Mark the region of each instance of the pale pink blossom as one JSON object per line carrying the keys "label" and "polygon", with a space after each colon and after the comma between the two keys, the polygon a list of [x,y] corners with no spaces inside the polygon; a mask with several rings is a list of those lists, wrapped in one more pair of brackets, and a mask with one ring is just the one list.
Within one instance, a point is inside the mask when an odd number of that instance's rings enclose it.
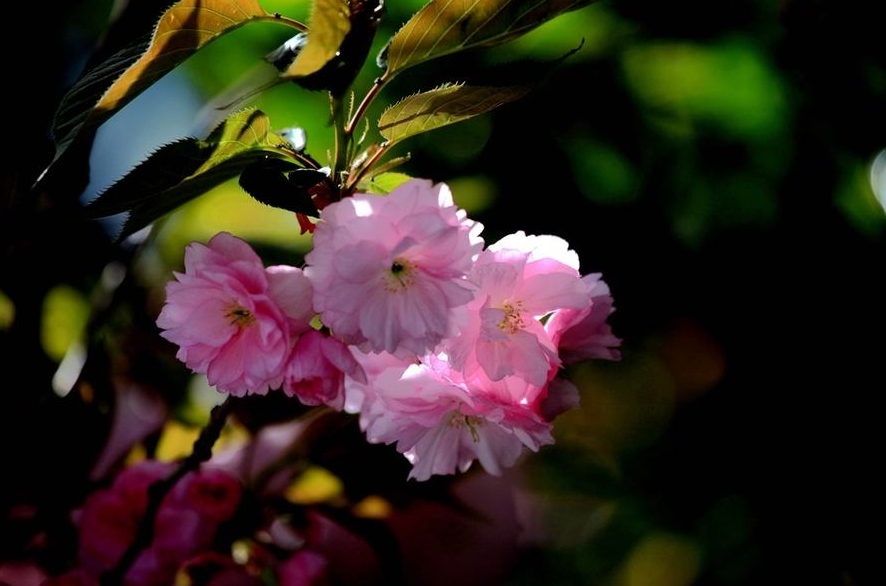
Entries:
{"label": "pale pink blossom", "polygon": [[296,397],[306,405],[316,405],[325,404],[340,411],[344,405],[344,379],[346,374],[358,380],[365,379],[361,368],[347,346],[337,339],[312,329],[300,337],[293,348],[285,370],[283,389],[287,395]]}
{"label": "pale pink blossom", "polygon": [[612,297],[608,286],[601,278],[601,273],[587,275],[581,279],[586,288],[586,302],[581,309],[566,309],[556,312],[546,324],[546,329],[557,347],[562,361],[566,364],[592,359],[619,360],[621,340],[612,334],[611,328],[606,320],[614,310]]}
{"label": "pale pink blossom", "polygon": [[467,219],[465,213],[454,205],[449,189],[443,184],[434,185],[428,180],[411,180],[385,196],[358,194],[323,208],[314,236],[314,248],[306,257],[305,273],[314,287],[314,308],[335,336],[349,344],[360,345],[365,350],[420,354],[432,349],[444,337],[455,333],[457,309],[472,299],[471,287],[465,278],[482,246],[478,233],[483,227]]}
{"label": "pale pink blossom", "polygon": [[311,316],[311,287],[301,270],[293,267],[263,267],[261,260],[245,242],[227,233],[219,233],[206,244],[192,243],[185,251],[185,273],[175,273],[176,280],[167,284],[167,301],[156,322],[163,331],[161,336],[180,346],[176,356],[195,372],[206,374],[209,382],[220,390],[239,396],[249,393],[263,394],[282,383],[283,367],[289,354],[291,338],[308,329]]}
{"label": "pale pink blossom", "polygon": [[468,318],[457,336],[448,340],[445,347],[454,366],[462,371],[468,379],[481,371],[495,382],[510,376],[516,376],[537,387],[544,385],[553,375],[560,363],[555,347],[539,320],[550,313],[566,308],[579,309],[587,303],[587,296],[578,272],[578,258],[565,241],[553,236],[527,236],[522,232],[517,232],[492,245],[480,255],[469,277],[477,287],[476,296],[468,305]]}
{"label": "pale pink blossom", "polygon": [[531,406],[531,397],[538,397],[541,391],[512,376],[505,386],[480,376],[467,380],[451,367],[445,354],[427,356],[417,363],[404,361],[392,366],[391,356],[362,354],[356,355],[367,373],[377,373],[365,384],[347,379],[346,390],[360,395],[362,403],[360,422],[369,442],[395,444],[398,450],[414,465],[409,477],[424,481],[435,474],[453,474],[456,470],[465,471],[476,460],[491,474],[500,475],[503,468],[513,465],[525,446],[536,452],[541,445],[551,444],[550,426]]}

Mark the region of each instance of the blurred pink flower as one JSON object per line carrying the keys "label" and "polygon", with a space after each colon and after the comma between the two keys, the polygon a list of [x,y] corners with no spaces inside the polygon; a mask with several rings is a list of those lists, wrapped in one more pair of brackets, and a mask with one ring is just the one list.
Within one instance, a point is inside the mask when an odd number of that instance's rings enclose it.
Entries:
{"label": "blurred pink flower", "polygon": [[[32,561],[21,561],[5,560],[0,562],[0,585],[5,586],[81,586],[81,582],[76,582],[77,577],[74,572],[51,578],[47,578],[46,573],[38,564]],[[92,586],[89,582],[84,582],[82,586]]]}
{"label": "blurred pink flower", "polygon": [[[512,466],[525,446],[536,452],[541,445],[553,443],[549,425],[530,405],[542,391],[513,376],[504,383],[497,383],[484,377],[465,378],[451,367],[445,354],[426,356],[420,363],[406,362],[391,366],[389,357],[360,353],[357,358],[368,372],[379,372],[366,385],[348,378],[345,389],[362,397],[360,422],[369,442],[397,443],[397,448],[413,465],[409,478],[425,480],[436,474],[452,474],[457,470],[466,471],[475,459],[491,474],[500,475],[504,467]],[[380,369],[373,363],[382,361],[384,367]]]}
{"label": "blurred pink flower", "polygon": [[614,310],[612,297],[608,286],[601,278],[601,274],[595,273],[584,276],[582,280],[586,288],[586,302],[581,309],[566,309],[555,312],[547,323],[545,328],[558,348],[559,354],[564,363],[569,364],[590,359],[619,360],[621,340],[612,334],[611,328],[606,321]]}
{"label": "blurred pink flower", "polygon": [[[84,570],[77,569],[61,575],[49,578],[42,583],[41,586],[99,586],[98,580],[93,576]],[[12,583],[16,586],[25,586],[25,583],[16,584]]]}
{"label": "blurred pink flower", "polygon": [[300,337],[293,348],[285,370],[283,389],[287,395],[296,397],[306,405],[316,405],[325,404],[340,411],[344,404],[344,378],[346,374],[356,379],[366,379],[361,368],[347,346],[340,341],[316,330],[311,330]]}
{"label": "blurred pink flower", "polygon": [[94,492],[85,501],[79,520],[79,548],[78,557],[81,567],[96,576],[114,567],[134,538],[147,505],[147,490],[152,483],[164,477],[171,468],[167,465],[149,461],[127,469],[119,474],[110,488]]}
{"label": "blurred pink flower", "polygon": [[199,513],[202,521],[218,523],[232,517],[240,504],[242,489],[240,482],[228,473],[217,469],[203,469],[198,472],[186,475],[178,484],[172,495],[174,499],[173,504],[178,507],[190,509]]}
{"label": "blurred pink flower", "polygon": [[516,376],[537,387],[544,385],[560,363],[555,347],[539,319],[557,310],[567,308],[579,309],[587,303],[585,288],[579,277],[577,256],[563,239],[552,236],[527,236],[522,232],[517,232],[492,245],[479,256],[469,278],[478,288],[475,299],[468,305],[469,317],[457,336],[446,341],[444,345],[454,366],[462,371],[468,379],[481,370],[493,381],[499,381],[508,376]]}
{"label": "blurred pink flower", "polygon": [[472,299],[471,287],[465,278],[482,246],[481,225],[469,220],[454,204],[448,187],[425,180],[412,180],[398,187],[387,196],[357,194],[324,208],[314,235],[314,248],[306,257],[308,266],[304,271],[314,286],[314,308],[335,336],[349,344],[359,345],[366,350],[421,354],[431,349],[444,337],[455,333],[456,309]]}
{"label": "blurred pink flower", "polygon": [[[126,576],[126,586],[168,586],[185,560],[212,546],[219,524],[235,515],[241,497],[241,487],[239,481],[219,469],[189,473],[165,497],[156,516],[152,544],[140,554]],[[166,476],[171,466],[151,461],[146,461],[123,471],[110,488],[97,491],[86,499],[79,521],[79,560],[81,567],[95,577],[115,567],[135,536],[146,508],[150,484]]]}
{"label": "blurred pink flower", "polygon": [[277,565],[276,574],[279,586],[322,586],[328,583],[327,574],[328,560],[320,554],[309,550],[301,550],[286,560]]}
{"label": "blurred pink flower", "polygon": [[185,251],[185,273],[175,273],[176,280],[167,284],[167,301],[157,321],[163,337],[180,346],[177,357],[195,372],[206,373],[209,382],[220,390],[239,396],[249,393],[263,394],[281,384],[283,364],[290,350],[290,337],[308,329],[311,316],[311,286],[299,268],[289,267],[264,268],[260,259],[244,241],[224,232],[212,237],[207,246],[193,242]]}

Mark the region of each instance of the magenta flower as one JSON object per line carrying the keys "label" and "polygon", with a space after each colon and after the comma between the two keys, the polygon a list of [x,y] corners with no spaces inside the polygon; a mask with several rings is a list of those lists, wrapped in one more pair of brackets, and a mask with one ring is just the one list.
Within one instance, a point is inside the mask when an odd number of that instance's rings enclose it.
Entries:
{"label": "magenta flower", "polygon": [[185,251],[185,273],[175,273],[177,281],[168,282],[166,303],[157,321],[163,337],[180,346],[176,356],[195,372],[206,374],[209,382],[220,390],[239,396],[249,393],[263,394],[282,383],[284,363],[289,354],[291,337],[308,329],[313,312],[311,308],[311,287],[301,270],[293,267],[263,267],[260,259],[245,242],[227,233],[220,233],[209,241],[208,246],[193,242]]}
{"label": "magenta flower", "polygon": [[522,232],[517,232],[492,245],[480,255],[470,275],[477,288],[475,299],[468,304],[469,316],[456,337],[450,339],[444,344],[454,365],[469,379],[481,371],[495,382],[510,376],[516,376],[537,387],[543,386],[553,375],[560,363],[555,347],[539,319],[557,310],[567,308],[579,309],[587,304],[587,294],[578,274],[578,258],[565,241],[553,236],[527,236]]}
{"label": "magenta flower", "polygon": [[[409,477],[424,481],[434,474],[451,474],[458,470],[465,472],[476,459],[490,474],[499,475],[504,467],[512,466],[525,446],[536,452],[541,445],[553,443],[549,424],[529,406],[541,391],[512,376],[507,395],[501,392],[501,385],[480,377],[467,381],[451,367],[445,355],[427,356],[419,363],[403,361],[392,367],[390,355],[359,354],[358,359],[366,372],[379,373],[364,384],[350,379],[346,380],[346,392],[358,394],[362,403],[360,422],[369,442],[397,443],[396,448],[414,465]],[[510,397],[521,395],[515,390],[522,385],[524,392],[516,401]]]}
{"label": "magenta flower", "polygon": [[65,574],[49,578],[41,583],[41,586],[99,586],[98,580],[87,572],[81,569],[77,569]]}
{"label": "magenta flower", "polygon": [[[219,525],[234,515],[240,503],[242,486],[235,478],[220,470],[204,470],[187,474],[162,501],[154,523],[154,537],[150,547],[142,551],[127,574],[125,584],[132,586],[168,586],[183,563],[197,553],[208,549],[213,543]],[[146,461],[121,472],[110,488],[97,491],[86,499],[79,521],[79,563],[84,570],[96,577],[115,567],[135,536],[147,506],[149,486],[171,472],[171,466],[152,461]]]}
{"label": "magenta flower", "polygon": [[442,338],[455,333],[455,310],[472,299],[471,287],[465,278],[482,246],[479,234],[482,226],[467,219],[465,213],[455,206],[448,188],[442,184],[434,185],[428,180],[412,180],[402,185],[385,197],[360,193],[324,208],[314,235],[314,249],[306,257],[305,274],[314,286],[314,308],[335,336],[349,344],[361,345],[367,351],[421,354],[435,347]]}
{"label": "magenta flower", "polygon": [[559,354],[564,363],[569,364],[590,359],[619,360],[621,340],[612,334],[611,328],[606,321],[614,310],[612,297],[608,286],[601,278],[601,273],[587,275],[581,279],[586,287],[586,302],[581,309],[567,309],[556,312],[547,323],[545,328],[558,348]]}
{"label": "magenta flower", "polygon": [[338,340],[313,329],[300,337],[293,348],[285,370],[283,389],[287,395],[296,397],[306,405],[316,405],[325,404],[340,411],[344,405],[344,379],[346,374],[358,380],[365,380],[365,375],[348,347]]}
{"label": "magenta flower", "polygon": [[296,553],[276,567],[276,575],[279,586],[321,586],[329,583],[327,570],[329,562],[322,554],[305,549]]}

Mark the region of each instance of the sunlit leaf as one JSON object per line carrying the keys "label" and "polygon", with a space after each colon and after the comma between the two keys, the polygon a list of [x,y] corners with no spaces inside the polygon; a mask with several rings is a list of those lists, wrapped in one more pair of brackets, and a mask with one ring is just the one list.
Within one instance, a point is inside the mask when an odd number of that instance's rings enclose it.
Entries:
{"label": "sunlit leaf", "polygon": [[260,19],[277,20],[261,7],[256,0],[181,0],[169,8],[161,17],[148,43],[133,45],[121,51],[80,80],[63,99],[55,120],[54,129],[57,142],[56,160],[81,132],[92,130],[157,80],[198,50],[223,34],[252,21]]}
{"label": "sunlit leaf", "polygon": [[299,52],[295,60],[283,74],[283,78],[293,78],[304,77],[319,71],[335,57],[351,28],[349,0],[315,0],[309,23],[309,31],[307,43]]}
{"label": "sunlit leaf", "polygon": [[13,324],[15,317],[15,306],[11,299],[0,290],[0,331],[9,329]]}
{"label": "sunlit leaf", "polygon": [[304,471],[286,490],[284,494],[285,498],[292,503],[304,505],[328,502],[343,494],[343,483],[339,478],[324,468],[317,466],[311,466]]}
{"label": "sunlit leaf", "polygon": [[396,172],[380,173],[370,179],[365,179],[358,184],[358,191],[365,193],[371,193],[384,195],[388,194],[400,185],[413,178],[407,174]]}
{"label": "sunlit leaf", "polygon": [[389,74],[393,75],[406,68],[431,59],[473,47],[497,45],[517,37],[562,13],[580,8],[594,2],[592,0],[433,0],[409,20],[392,38],[379,62],[386,61]]}
{"label": "sunlit leaf", "polygon": [[92,216],[99,217],[129,211],[130,215],[121,234],[125,236],[145,226],[162,215],[220,183],[237,175],[250,164],[267,156],[284,157],[284,153],[277,146],[285,142],[270,131],[269,120],[261,111],[250,109],[234,114],[223,122],[206,140],[184,139],[164,146],[109,188],[86,208]]}
{"label": "sunlit leaf", "polygon": [[47,355],[55,361],[61,361],[65,354],[72,345],[81,339],[88,319],[90,309],[89,302],[81,292],[67,285],[58,285],[49,291],[43,302],[43,310],[40,337],[42,346]]}
{"label": "sunlit leaf", "polygon": [[461,121],[490,111],[499,106],[516,100],[527,94],[531,88],[523,86],[490,87],[457,85],[445,85],[430,91],[409,96],[386,110],[379,120],[378,128],[381,135],[391,143],[400,141],[408,137]]}

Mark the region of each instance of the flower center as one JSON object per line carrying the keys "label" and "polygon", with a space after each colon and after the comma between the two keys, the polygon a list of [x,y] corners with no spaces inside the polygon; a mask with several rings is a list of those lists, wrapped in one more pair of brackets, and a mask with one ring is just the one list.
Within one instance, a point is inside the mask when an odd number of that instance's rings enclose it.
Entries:
{"label": "flower center", "polygon": [[513,303],[506,303],[501,307],[505,313],[504,318],[496,325],[503,331],[509,334],[513,334],[522,329],[526,325],[522,316],[523,312],[523,305],[522,301],[517,301]]}
{"label": "flower center", "polygon": [[255,317],[252,312],[238,305],[235,305],[229,309],[226,315],[230,321],[231,325],[236,325],[240,327],[245,327],[255,322]]}
{"label": "flower center", "polygon": [[408,288],[414,282],[415,265],[406,259],[400,258],[395,258],[388,271],[384,272],[385,288],[388,292],[395,293],[402,291]]}
{"label": "flower center", "polygon": [[479,444],[479,433],[477,429],[479,427],[484,423],[483,419],[479,417],[464,415],[458,412],[453,412],[449,420],[449,426],[455,429],[459,429],[463,426],[468,428],[474,442]]}

